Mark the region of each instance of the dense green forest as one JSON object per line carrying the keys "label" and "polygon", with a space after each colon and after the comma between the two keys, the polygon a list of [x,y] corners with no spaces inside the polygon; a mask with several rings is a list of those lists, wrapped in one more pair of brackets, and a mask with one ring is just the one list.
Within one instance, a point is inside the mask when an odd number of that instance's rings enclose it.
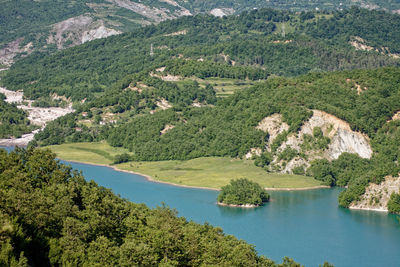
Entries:
{"label": "dense green forest", "polygon": [[[376,11],[370,11],[354,8],[344,11],[339,11],[328,14],[316,13],[306,19],[301,19],[301,15],[287,11],[264,9],[247,12],[240,15],[221,18],[205,15],[190,17],[184,17],[139,29],[131,33],[94,41],[50,55],[36,53],[15,63],[0,82],[10,90],[24,89],[25,95],[29,98],[46,98],[51,92],[70,97],[75,101],[85,99],[92,99],[129,75],[144,71],[148,72],[157,66],[170,65],[167,69],[181,75],[197,74],[201,75],[205,74],[220,77],[245,76],[237,72],[253,74],[253,78],[264,78],[268,75],[295,76],[314,71],[328,71],[400,65],[400,60],[389,55],[397,52],[400,39],[398,32],[400,27],[400,16]],[[181,73],[170,61],[178,57],[197,61],[200,69],[218,69],[218,72],[208,72],[192,69],[192,73]],[[382,51],[360,51],[349,45],[354,37],[361,38],[365,44]],[[346,29],[333,32],[330,36],[326,36],[327,30],[322,30],[331,27]],[[378,32],[374,27],[363,27],[367,25],[383,25]],[[229,70],[230,74],[225,73],[231,65],[235,65],[233,69]],[[186,67],[196,68],[196,63]],[[254,66],[261,69],[256,73]],[[150,47],[154,46],[152,56]],[[357,17],[356,23],[352,17]],[[286,25],[285,32],[282,25]]]}
{"label": "dense green forest", "polygon": [[208,224],[200,225],[177,216],[175,211],[163,206],[152,210],[141,204],[134,204],[113,194],[110,190],[99,186],[92,181],[87,183],[83,176],[69,167],[55,161],[55,155],[48,151],[29,148],[28,150],[17,149],[8,154],[4,149],[0,149],[0,266],[7,266],[275,266],[288,267],[301,266],[286,257],[281,265],[262,256],[258,256],[253,246],[223,233],[221,229],[213,227]]}
{"label": "dense green forest", "polygon": [[283,0],[271,0],[267,1],[263,0],[224,0],[220,1],[204,0],[193,0],[189,1],[181,0],[176,1],[183,6],[191,10],[203,12],[215,8],[232,8],[237,12],[239,12],[255,8],[264,8],[266,7],[280,9],[286,9],[298,11],[311,10],[319,9],[322,10],[335,10],[344,8],[348,8],[355,5],[367,8],[365,7],[393,10],[400,8],[400,3],[396,1],[368,0],[355,1],[347,0],[343,0],[339,1],[335,0],[319,0],[313,1],[299,0],[295,1]]}
{"label": "dense green forest", "polygon": [[[143,0],[139,1],[132,0],[125,3],[119,3],[103,0],[83,0],[71,1],[49,0],[32,1],[26,0],[1,0],[0,3],[3,8],[0,17],[0,46],[20,38],[24,38],[24,44],[33,41],[35,47],[42,49],[49,46],[46,40],[52,25],[72,17],[85,15],[105,22],[106,26],[125,32],[131,31],[144,24],[181,16],[185,14],[184,9],[194,15],[200,13],[207,13],[216,8],[222,8],[226,14],[238,13],[255,8],[274,8],[299,11],[300,10],[334,10],[351,7],[355,5],[367,8],[392,11],[400,9],[400,4],[396,1],[368,0],[357,1],[345,0],[327,1],[329,0],[308,1],[302,0],[294,2],[293,1],[233,0],[216,1],[182,0],[175,1],[176,5],[171,4],[166,1]],[[145,9],[137,8],[137,2],[149,10],[154,9],[163,10],[164,14],[158,18],[150,16],[146,16]]]}
{"label": "dense green forest", "polygon": [[20,137],[22,134],[30,132],[38,127],[31,125],[27,117],[27,113],[22,110],[17,108],[15,104],[10,104],[4,101],[5,97],[3,94],[0,94],[0,138]]}
{"label": "dense green forest", "polygon": [[231,180],[230,184],[222,187],[220,192],[218,196],[218,202],[223,204],[232,205],[240,205],[238,206],[246,205],[250,205],[259,206],[268,201],[270,196],[265,191],[260,185],[245,178],[235,180]]}

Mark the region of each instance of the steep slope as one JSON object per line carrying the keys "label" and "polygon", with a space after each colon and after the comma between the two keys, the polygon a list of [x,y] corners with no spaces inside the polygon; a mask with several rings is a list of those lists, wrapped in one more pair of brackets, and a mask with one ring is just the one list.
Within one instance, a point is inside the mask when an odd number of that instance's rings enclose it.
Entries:
{"label": "steep slope", "polygon": [[[307,120],[303,124],[298,132],[288,134],[289,125],[283,122],[281,114],[274,114],[263,119],[256,128],[261,130],[269,134],[269,138],[266,146],[266,150],[273,154],[272,160],[269,167],[269,171],[279,171],[285,173],[305,173],[305,169],[307,169],[314,160],[318,159],[337,160],[342,153],[351,153],[356,154],[360,157],[370,159],[372,155],[372,150],[370,146],[368,137],[358,132],[353,131],[348,123],[334,116],[319,110],[312,110],[313,115]],[[283,134],[286,135],[286,140],[281,143],[278,148],[274,143],[275,139]],[[250,153],[260,156],[250,151],[246,156]],[[291,155],[286,156],[283,154],[289,154],[289,151]],[[258,152],[254,148],[253,151]]]}

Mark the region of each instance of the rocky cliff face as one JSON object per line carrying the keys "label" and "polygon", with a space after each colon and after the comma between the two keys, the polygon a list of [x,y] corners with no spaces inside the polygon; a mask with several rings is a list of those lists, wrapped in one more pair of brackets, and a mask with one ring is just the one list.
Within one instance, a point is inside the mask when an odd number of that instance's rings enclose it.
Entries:
{"label": "rocky cliff face", "polygon": [[368,210],[381,211],[388,212],[387,205],[390,197],[393,192],[398,193],[400,192],[400,177],[393,177],[389,176],[385,177],[385,181],[378,185],[372,183],[366,188],[366,192],[362,196],[360,200],[352,203],[349,208],[352,209],[357,209]]}
{"label": "rocky cliff face", "polygon": [[47,40],[47,44],[56,44],[58,49],[62,49],[71,46],[77,45],[96,39],[103,38],[121,33],[121,32],[104,26],[104,21],[100,20],[96,20],[91,17],[87,15],[81,15],[83,16],[74,17],[53,25]]}
{"label": "rocky cliff face", "polygon": [[[313,114],[311,118],[303,124],[299,132],[289,134],[276,150],[272,152],[272,144],[278,136],[288,131],[289,127],[282,119],[281,114],[274,114],[263,119],[256,128],[269,133],[269,140],[265,149],[273,154],[273,160],[272,164],[276,170],[285,173],[292,173],[294,168],[300,167],[307,168],[312,160],[324,158],[330,160],[337,159],[341,154],[345,152],[358,154],[361,158],[370,158],[372,155],[372,150],[370,146],[368,137],[358,132],[352,131],[348,123],[328,113],[318,110],[313,110]],[[288,158],[281,155],[289,150],[294,156]],[[315,129],[321,132],[320,136],[316,137]],[[252,150],[250,153],[256,151]]]}

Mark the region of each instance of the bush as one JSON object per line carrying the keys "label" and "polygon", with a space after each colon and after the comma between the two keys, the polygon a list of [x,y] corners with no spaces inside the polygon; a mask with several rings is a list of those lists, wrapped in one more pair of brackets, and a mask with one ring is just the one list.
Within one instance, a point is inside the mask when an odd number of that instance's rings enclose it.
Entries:
{"label": "bush", "polygon": [[393,192],[391,195],[391,196],[388,203],[388,211],[391,213],[395,213],[400,214],[400,193],[398,194],[397,194]]}
{"label": "bush", "polygon": [[118,164],[130,161],[131,159],[130,155],[127,153],[122,153],[124,154],[119,154],[115,156],[113,163],[116,164]]}

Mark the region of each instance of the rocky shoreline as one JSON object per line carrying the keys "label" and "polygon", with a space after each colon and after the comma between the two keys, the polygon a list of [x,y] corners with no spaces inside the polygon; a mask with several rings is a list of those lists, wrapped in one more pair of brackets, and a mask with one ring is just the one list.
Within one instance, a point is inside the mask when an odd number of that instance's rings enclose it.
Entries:
{"label": "rocky shoreline", "polygon": [[245,208],[254,208],[261,207],[261,205],[248,204],[240,205],[232,204],[228,204],[220,202],[217,202],[217,205],[224,206],[232,207]]}

